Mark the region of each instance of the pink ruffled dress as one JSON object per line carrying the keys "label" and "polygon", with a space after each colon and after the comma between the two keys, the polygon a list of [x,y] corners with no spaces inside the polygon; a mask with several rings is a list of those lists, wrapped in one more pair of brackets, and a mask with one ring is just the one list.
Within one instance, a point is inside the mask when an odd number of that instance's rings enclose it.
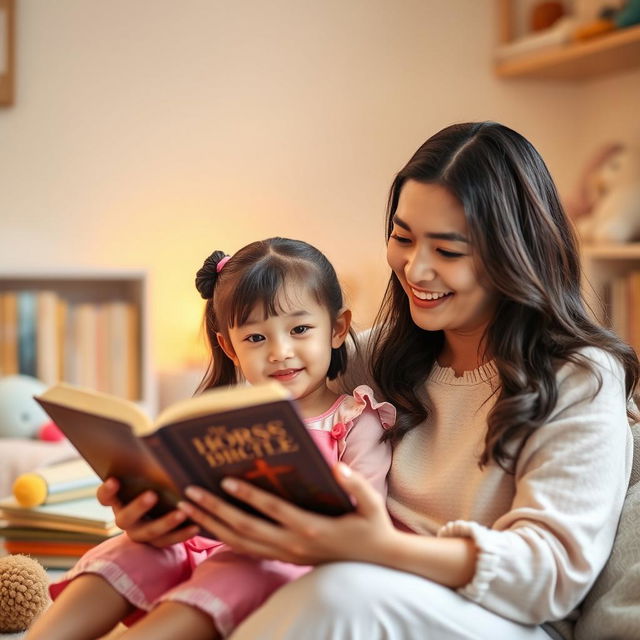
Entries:
{"label": "pink ruffled dress", "polygon": [[[85,554],[63,578],[50,586],[51,597],[55,599],[75,577],[85,573],[99,574],[137,609],[123,621],[129,625],[163,601],[178,601],[198,608],[210,616],[223,637],[229,635],[242,620],[262,604],[276,589],[309,571],[311,567],[249,557],[234,552],[225,544],[200,536],[163,548],[134,542],[125,533],[99,545]],[[341,395],[323,415],[304,420],[307,428],[330,464],[341,460],[365,476],[380,493],[386,496],[386,478],[391,462],[390,444],[379,442],[383,431],[394,424],[396,415],[395,408],[387,402],[377,402],[370,388],[363,385],[356,388],[351,395]]]}

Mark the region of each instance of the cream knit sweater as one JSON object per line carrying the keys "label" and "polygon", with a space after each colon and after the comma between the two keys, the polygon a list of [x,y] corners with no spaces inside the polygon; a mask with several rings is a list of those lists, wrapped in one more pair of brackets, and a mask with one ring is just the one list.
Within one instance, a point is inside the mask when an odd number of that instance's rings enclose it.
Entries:
{"label": "cream knit sweater", "polygon": [[[633,444],[626,414],[623,370],[618,362],[599,349],[588,349],[583,352],[595,362],[603,380],[599,392],[593,374],[569,363],[558,370],[559,400],[547,423],[529,438],[517,461],[515,476],[506,473],[493,463],[480,470],[477,461],[483,449],[487,415],[497,397],[493,393],[500,381],[492,362],[457,378],[452,370],[435,366],[423,390],[434,409],[427,422],[410,431],[395,448],[389,479],[388,509],[393,516],[421,535],[473,537],[479,551],[475,577],[459,593],[508,619],[531,624],[562,618],[576,606],[590,588],[610,554],[629,478]],[[356,362],[342,382],[345,387],[366,381],[363,364]]]}

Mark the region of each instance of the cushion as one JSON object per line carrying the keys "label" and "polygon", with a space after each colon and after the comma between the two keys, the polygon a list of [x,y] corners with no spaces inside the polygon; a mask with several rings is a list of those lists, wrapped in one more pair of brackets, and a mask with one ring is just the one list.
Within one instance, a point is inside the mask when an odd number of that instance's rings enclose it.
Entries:
{"label": "cushion", "polygon": [[610,558],[581,606],[581,611],[574,629],[574,640],[634,640],[639,637],[640,623],[640,537],[638,533],[640,527],[640,423],[632,427],[634,438],[634,459],[629,489],[624,504],[616,537]]}
{"label": "cushion", "polygon": [[619,527],[611,555],[599,577],[584,601],[574,631],[575,640],[605,640],[609,638],[617,640],[637,640],[640,628],[640,538],[637,533],[640,529],[640,483],[636,482],[630,489],[625,500]]}

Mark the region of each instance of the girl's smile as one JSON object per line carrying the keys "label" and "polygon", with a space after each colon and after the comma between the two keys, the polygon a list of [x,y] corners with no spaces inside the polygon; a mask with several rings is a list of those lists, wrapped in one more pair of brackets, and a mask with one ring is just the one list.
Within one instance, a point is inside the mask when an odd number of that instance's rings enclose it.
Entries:
{"label": "girl's smile", "polygon": [[305,369],[301,368],[297,368],[293,369],[291,368],[289,369],[279,370],[268,375],[281,383],[285,383],[293,380]]}

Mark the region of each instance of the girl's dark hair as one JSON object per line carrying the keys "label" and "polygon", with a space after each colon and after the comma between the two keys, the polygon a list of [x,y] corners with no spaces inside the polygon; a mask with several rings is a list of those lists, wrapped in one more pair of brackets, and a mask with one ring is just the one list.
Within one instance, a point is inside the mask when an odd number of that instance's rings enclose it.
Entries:
{"label": "girl's dark hair", "polygon": [[[256,305],[262,305],[265,319],[281,311],[280,305],[291,302],[287,299],[285,285],[294,282],[301,283],[319,303],[329,311],[332,323],[336,321],[339,313],[343,308],[343,294],[334,268],[322,252],[306,242],[285,238],[276,237],[250,243],[233,255],[218,272],[218,265],[225,256],[224,251],[213,251],[196,274],[195,286],[203,298],[207,300],[203,320],[207,340],[212,356],[197,392],[214,387],[234,384],[240,381],[236,368],[220,347],[216,335],[221,332],[228,341],[230,327],[243,325]],[[340,348],[333,349],[327,376],[331,380],[345,371],[347,362],[347,348],[344,342]]]}
{"label": "girl's dark hair", "polygon": [[[505,126],[491,122],[454,124],[434,135],[422,145],[395,178],[391,186],[387,209],[386,234],[389,239],[401,191],[406,180],[442,185],[457,197],[464,209],[472,248],[489,289],[495,290],[500,298],[494,319],[486,334],[486,351],[495,361],[501,384],[495,404],[488,418],[488,430],[480,465],[493,461],[509,472],[528,436],[543,423],[556,405],[558,394],[555,372],[560,364],[569,361],[592,370],[601,385],[601,378],[589,359],[577,351],[590,345],[606,350],[621,362],[626,374],[626,390],[629,398],[639,382],[640,366],[635,352],[610,331],[597,325],[586,311],[581,292],[581,274],[577,242],[571,225],[563,210],[553,181],[540,155],[524,137]],[[399,413],[395,427],[386,434],[394,442],[427,418],[429,409],[416,393],[429,375],[443,344],[443,333],[421,330],[411,319],[408,300],[397,277],[392,273],[372,335],[372,372],[385,398],[397,406]]]}

